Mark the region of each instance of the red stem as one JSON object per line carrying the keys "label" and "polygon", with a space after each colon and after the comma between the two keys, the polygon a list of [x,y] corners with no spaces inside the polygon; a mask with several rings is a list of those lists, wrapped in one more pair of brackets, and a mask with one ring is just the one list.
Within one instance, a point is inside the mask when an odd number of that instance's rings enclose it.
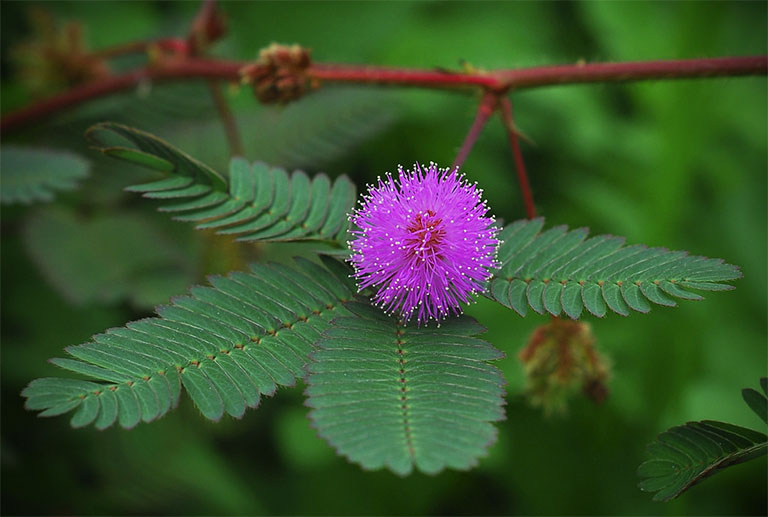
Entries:
{"label": "red stem", "polygon": [[618,63],[585,63],[483,72],[471,74],[424,70],[385,68],[381,67],[322,64],[313,65],[307,74],[322,81],[391,84],[445,88],[481,86],[487,89],[500,91],[549,85],[594,82],[608,82],[655,79],[669,79],[766,74],[768,70],[768,56],[734,57],[678,60],[665,60]]}
{"label": "red stem", "polygon": [[512,105],[508,98],[505,97],[500,100],[501,106],[501,117],[507,131],[511,148],[513,152],[520,189],[524,201],[527,218],[532,219],[536,217],[536,212],[532,193],[525,167],[519,143],[518,133],[513,120],[512,109]]}
{"label": "red stem", "polygon": [[379,84],[416,86],[436,88],[460,88],[483,87],[487,89],[497,89],[503,86],[501,82],[491,74],[474,74],[454,73],[443,71],[363,66],[327,64],[313,64],[306,73],[313,79],[332,82],[374,83]]}
{"label": "red stem", "polygon": [[462,166],[483,128],[490,117],[497,108],[498,104],[498,96],[494,93],[487,91],[483,96],[478,106],[476,116],[470,129],[466,136],[452,165],[451,169],[457,169]]}
{"label": "red stem", "polygon": [[[579,64],[508,70],[471,74],[424,70],[321,64],[312,65],[306,72],[307,77],[321,81],[383,84],[453,89],[479,87],[499,93],[509,90],[559,84],[724,76],[765,75],[768,71],[767,56],[640,62]],[[4,131],[32,122],[58,111],[99,96],[131,88],[143,80],[210,79],[239,80],[239,69],[248,63],[195,58],[168,59],[151,67],[85,84],[12,113],[0,120],[0,127]]]}

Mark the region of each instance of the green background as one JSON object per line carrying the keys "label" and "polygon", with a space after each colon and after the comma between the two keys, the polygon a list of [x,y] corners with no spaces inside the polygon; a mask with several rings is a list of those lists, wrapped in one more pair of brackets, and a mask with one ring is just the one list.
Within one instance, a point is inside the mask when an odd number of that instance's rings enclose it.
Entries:
{"label": "green background", "polygon": [[[42,420],[24,410],[19,393],[31,379],[60,373],[45,360],[107,328],[150,315],[151,308],[213,272],[225,272],[253,260],[285,260],[308,247],[265,245],[239,248],[155,213],[153,202],[120,191],[145,176],[142,171],[94,155],[81,136],[90,122],[120,120],[154,133],[223,171],[227,163],[227,145],[205,89],[200,84],[155,85],[90,103],[40,125],[3,137],[3,141],[78,151],[95,164],[81,190],[61,195],[53,204],[2,207],[2,512],[8,514],[766,514],[766,459],[729,469],[666,505],[637,490],[635,470],[644,457],[643,446],[666,428],[689,420],[718,419],[759,429],[760,422],[741,401],[739,390],[766,374],[766,189],[767,93],[765,77],[550,87],[513,94],[517,125],[535,144],[522,144],[538,209],[550,222],[626,236],[628,242],[682,249],[741,265],[744,276],[734,292],[710,293],[704,302],[683,302],[675,309],[655,307],[649,315],[587,317],[612,368],[609,399],[600,407],[576,395],[565,416],[547,417],[529,407],[521,393],[525,382],[516,355],[534,328],[548,320],[535,314],[525,319],[484,299],[468,310],[489,329],[485,337],[508,355],[497,363],[508,379],[507,419],[499,424],[499,440],[476,470],[399,478],[388,472],[366,472],[338,457],[309,427],[300,387],[283,390],[239,421],[206,422],[183,396],[180,408],[159,421],[128,430],[70,430],[66,417]],[[222,58],[250,59],[272,41],[310,46],[316,61],[458,69],[462,59],[479,68],[507,68],[576,62],[766,54],[766,5],[760,2],[471,2],[262,2],[222,4],[230,20],[228,36],[211,51]],[[313,172],[347,173],[361,185],[400,165],[433,161],[449,166],[472,120],[478,97],[471,93],[363,87],[326,88],[286,108],[260,107],[246,89],[225,89],[241,125],[248,157]],[[91,49],[129,41],[184,34],[197,3],[86,2],[2,3],[2,112],[29,101],[32,94],[17,78],[12,48],[30,35],[27,8],[36,4],[65,20],[81,20]],[[493,118],[465,163],[466,174],[481,184],[495,214],[509,221],[525,216],[502,124]],[[149,263],[106,251],[121,243],[129,249],[163,248]],[[116,69],[137,64],[127,57],[114,62]]]}

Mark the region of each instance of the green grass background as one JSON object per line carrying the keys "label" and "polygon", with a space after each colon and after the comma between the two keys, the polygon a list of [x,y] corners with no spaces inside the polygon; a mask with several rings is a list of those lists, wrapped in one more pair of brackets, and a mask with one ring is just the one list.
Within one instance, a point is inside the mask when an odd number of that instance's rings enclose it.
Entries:
{"label": "green grass background", "polygon": [[[286,260],[307,247],[253,246],[239,249],[154,213],[153,203],[121,192],[121,187],[142,179],[143,172],[93,155],[81,136],[89,122],[122,120],[164,137],[187,152],[225,171],[227,147],[203,87],[154,85],[148,94],[132,92],[95,102],[2,140],[77,151],[94,161],[94,171],[80,191],[60,196],[53,206],[2,207],[2,511],[6,514],[264,514],[279,515],[440,514],[741,515],[766,513],[766,459],[731,468],[668,504],[654,503],[636,488],[635,468],[643,461],[645,444],[669,426],[696,419],[719,419],[759,429],[760,422],[741,401],[739,390],[766,374],[766,189],[767,93],[765,77],[552,87],[514,94],[517,124],[536,145],[522,144],[538,208],[549,222],[626,236],[628,242],[682,249],[738,264],[745,274],[734,292],[708,294],[705,302],[683,302],[675,309],[655,307],[649,315],[590,317],[600,350],[612,361],[611,396],[601,407],[576,397],[564,417],[548,418],[528,407],[521,393],[524,381],[516,355],[534,328],[548,320],[534,315],[524,319],[484,299],[468,311],[489,329],[485,336],[508,355],[498,363],[508,379],[507,419],[499,424],[499,440],[476,470],[399,478],[387,472],[366,472],[338,457],[309,427],[300,387],[283,390],[241,419],[209,424],[184,397],[180,408],[157,422],[126,430],[70,429],[66,418],[40,419],[23,409],[20,391],[32,379],[58,373],[46,360],[106,329],[151,314],[150,306],[184,290],[179,285],[204,281],[205,274],[242,266],[248,260]],[[317,61],[458,69],[461,59],[481,68],[518,67],[563,63],[766,54],[766,5],[761,2],[692,2],[291,2],[223,3],[230,20],[229,35],[211,51],[220,57],[251,59],[271,41],[306,45]],[[247,90],[227,90],[242,127],[248,157],[335,175],[346,172],[362,185],[382,173],[419,160],[450,164],[472,120],[478,97],[471,93],[371,88],[328,88],[284,109],[258,106]],[[182,33],[198,6],[192,2],[3,2],[2,7],[2,112],[29,101],[30,93],[16,78],[11,48],[30,34],[26,9],[35,4],[66,20],[82,20],[91,48]],[[78,270],[66,257],[95,253],[107,243],[84,239],[31,240],[30,231],[53,210],[66,210],[85,221],[116,215],[152,228],[151,244],[169,247],[174,281],[146,281],[139,286],[113,262],[118,286],[83,287],[66,272]],[[464,165],[468,175],[481,184],[496,215],[509,221],[525,216],[502,124],[493,118]]]}

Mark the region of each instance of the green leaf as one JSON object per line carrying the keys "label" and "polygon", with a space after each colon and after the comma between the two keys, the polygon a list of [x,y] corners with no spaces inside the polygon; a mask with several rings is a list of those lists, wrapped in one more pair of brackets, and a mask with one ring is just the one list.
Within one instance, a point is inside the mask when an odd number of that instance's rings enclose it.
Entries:
{"label": "green leaf", "polygon": [[182,385],[206,419],[219,420],[225,413],[239,419],[248,407],[258,407],[262,395],[272,395],[278,385],[294,385],[297,377],[303,377],[308,355],[333,318],[350,314],[341,304],[352,297],[351,291],[328,269],[304,259],[296,259],[295,266],[255,264],[248,273],[240,272],[210,279],[213,287],[193,287],[188,295],[173,299],[171,304],[157,309],[159,317],[140,320],[95,336],[91,342],[66,348],[71,358],[52,359],[54,365],[91,379],[95,382],[64,378],[49,378],[32,381],[23,392],[27,409],[44,411],[40,415],[51,416],[76,409],[71,424],[78,428],[92,423],[101,430],[116,422],[128,429],[142,421],[149,422],[162,416],[177,405]]}
{"label": "green leaf", "polygon": [[[209,185],[216,190],[226,190],[227,182],[221,175],[206,165],[198,161],[159,138],[143,131],[120,124],[109,122],[105,122],[91,126],[86,132],[86,136],[98,150],[110,156],[163,172],[190,177],[200,183]],[[123,139],[116,143],[116,137]],[[126,147],[131,144],[136,147]]]}
{"label": "green leaf", "polygon": [[[751,388],[746,388],[742,390],[742,397],[747,404],[764,423],[768,424],[768,398],[759,392]],[[764,377],[761,382],[765,379]]]}
{"label": "green leaf", "polygon": [[[642,490],[656,493],[653,498],[656,501],[668,501],[675,498],[695,484],[725,468],[766,454],[768,450],[768,436],[760,432],[727,423],[706,420],[699,422],[689,422],[685,425],[673,427],[658,436],[657,440],[648,446],[649,459],[638,467],[637,472],[642,479],[638,486]],[[748,405],[765,420],[768,401],[765,397],[754,390],[745,389],[742,393]]]}
{"label": "green leaf", "polygon": [[367,303],[351,302],[345,305],[352,315],[334,319],[324,333],[308,367],[307,405],[313,408],[310,417],[318,431],[338,452],[367,469],[387,468],[400,475],[407,475],[415,468],[427,473],[435,473],[445,468],[469,469],[495,439],[497,429],[490,423],[503,419],[504,380],[500,371],[487,362],[504,356],[487,342],[472,336],[484,331],[472,318],[463,316],[446,320],[438,327],[407,327]]}
{"label": "green leaf", "polygon": [[650,311],[651,303],[666,306],[676,306],[675,298],[696,300],[703,299],[697,294],[689,292],[685,288],[715,291],[733,289],[731,285],[720,283],[737,279],[742,276],[738,268],[721,260],[688,255],[685,251],[672,251],[638,245],[623,247],[624,239],[606,235],[587,238],[587,229],[568,230],[566,226],[558,226],[542,232],[544,219],[538,218],[514,222],[499,233],[501,244],[498,251],[499,269],[495,271],[485,295],[525,316],[527,305],[540,314],[547,312],[555,316],[564,313],[573,319],[578,319],[585,309],[594,316],[603,317],[608,309],[626,317],[632,310],[645,313]]}
{"label": "green leaf", "polygon": [[111,157],[120,159],[148,168],[163,172],[172,172],[174,169],[174,164],[167,160],[151,154],[133,149],[117,148],[103,148],[102,152]]}
{"label": "green leaf", "polygon": [[0,203],[7,204],[21,203],[28,204],[38,201],[51,201],[56,191],[74,190],[78,185],[79,181],[88,176],[90,165],[88,161],[78,155],[68,152],[39,148],[10,145],[3,145],[0,149]]}
{"label": "green leaf", "polygon": [[[353,208],[356,196],[355,186],[343,174],[332,184],[326,175],[320,173],[311,179],[301,170],[289,174],[284,170],[258,162],[252,165],[241,158],[231,160],[228,182],[213,170],[152,135],[114,123],[103,123],[92,127],[87,134],[92,140],[102,138],[104,132],[114,132],[129,139],[140,147],[141,151],[112,147],[100,147],[103,152],[151,168],[169,173],[167,177],[154,182],[128,187],[132,191],[140,192],[146,197],[168,201],[158,210],[172,213],[174,219],[197,223],[199,229],[215,229],[217,233],[237,235],[240,241],[281,241],[310,240],[343,241],[346,237],[347,213]],[[161,160],[154,165],[148,156]],[[114,154],[114,149],[120,150],[119,157]]]}

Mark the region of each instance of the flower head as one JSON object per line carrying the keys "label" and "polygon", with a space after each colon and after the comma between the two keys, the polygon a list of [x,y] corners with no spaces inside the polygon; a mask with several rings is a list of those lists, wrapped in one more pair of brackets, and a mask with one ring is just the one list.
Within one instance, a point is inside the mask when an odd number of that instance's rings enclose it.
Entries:
{"label": "flower head", "polygon": [[350,258],[360,289],[371,287],[375,289],[374,302],[388,313],[399,313],[405,322],[415,316],[420,324],[432,319],[439,321],[452,313],[460,314],[459,304],[471,301],[471,296],[483,288],[490,275],[490,269],[497,266],[495,258],[498,243],[493,217],[487,215],[488,209],[481,197],[483,191],[453,170],[441,169],[432,162],[428,167],[416,165],[412,171],[399,167],[397,180],[388,174],[374,186],[370,186],[359,207],[349,217],[356,229],[351,232],[356,238],[349,243],[352,254]]}

